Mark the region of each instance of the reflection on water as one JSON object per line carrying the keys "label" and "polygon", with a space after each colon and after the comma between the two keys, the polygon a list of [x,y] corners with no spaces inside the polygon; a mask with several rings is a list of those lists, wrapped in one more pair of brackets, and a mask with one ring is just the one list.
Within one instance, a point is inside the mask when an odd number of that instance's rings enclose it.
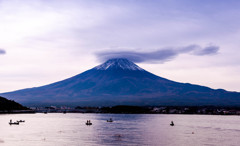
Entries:
{"label": "reflection on water", "polygon": [[[0,145],[15,146],[24,146],[28,145],[35,146],[51,146],[56,145],[60,146],[79,145],[79,146],[86,145],[165,145],[173,146],[200,145],[239,145],[240,141],[239,137],[240,133],[240,116],[223,116],[201,115],[157,115],[135,114],[59,114],[53,114],[26,114],[4,115],[0,115]],[[11,118],[13,121],[20,120],[25,120],[25,123],[20,123],[20,125],[9,125],[8,123]],[[88,127],[85,124],[88,119],[94,124]],[[175,126],[170,126],[169,123],[174,120]],[[111,123],[106,121],[111,118],[115,121]]]}

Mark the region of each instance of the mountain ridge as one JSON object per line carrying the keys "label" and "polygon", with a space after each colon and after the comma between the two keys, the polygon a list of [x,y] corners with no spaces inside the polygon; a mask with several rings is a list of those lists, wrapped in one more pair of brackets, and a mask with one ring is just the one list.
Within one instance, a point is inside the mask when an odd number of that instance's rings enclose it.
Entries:
{"label": "mountain ridge", "polygon": [[104,63],[82,73],[61,81],[39,87],[25,89],[1,94],[8,98],[13,99],[21,103],[28,105],[48,104],[52,105],[60,104],[98,106],[109,106],[122,104],[129,105],[229,105],[240,106],[240,93],[236,92],[229,92],[222,89],[212,89],[208,87],[186,83],[180,83],[163,78],[153,74],[141,68],[129,60],[122,58],[108,60]]}

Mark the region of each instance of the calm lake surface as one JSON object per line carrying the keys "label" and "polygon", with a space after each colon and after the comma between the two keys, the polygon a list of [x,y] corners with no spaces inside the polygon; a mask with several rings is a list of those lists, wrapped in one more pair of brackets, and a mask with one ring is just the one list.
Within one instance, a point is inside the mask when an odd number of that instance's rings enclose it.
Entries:
{"label": "calm lake surface", "polygon": [[[16,114],[0,115],[0,145],[13,146],[61,146],[112,145],[130,145],[175,146],[200,146],[204,145],[209,146],[213,145],[232,146],[240,146],[240,116],[224,116],[202,115],[172,115],[150,114],[74,114],[66,113],[68,114],[55,113],[43,114],[39,113],[37,114]],[[13,121],[20,120],[25,120],[25,123],[20,123],[20,125],[9,125],[8,123],[11,118]],[[86,120],[90,120],[94,124],[91,126],[86,126],[85,124]],[[107,123],[106,120],[110,118],[114,119],[114,123]],[[176,125],[172,127],[169,125],[172,120]]]}

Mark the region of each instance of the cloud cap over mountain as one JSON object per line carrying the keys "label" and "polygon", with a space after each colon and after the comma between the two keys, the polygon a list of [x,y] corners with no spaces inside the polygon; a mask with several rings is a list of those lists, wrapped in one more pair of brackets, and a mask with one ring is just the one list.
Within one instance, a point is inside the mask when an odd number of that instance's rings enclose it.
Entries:
{"label": "cloud cap over mountain", "polygon": [[198,45],[188,45],[190,46],[180,47],[170,47],[157,50],[150,52],[146,52],[126,51],[120,51],[122,50],[116,51],[108,51],[96,53],[97,58],[102,61],[105,61],[112,58],[126,58],[132,61],[137,63],[146,62],[150,62],[154,63],[155,62],[160,63],[158,62],[162,63],[173,60],[176,57],[181,54],[189,54],[197,56],[212,55],[217,54],[220,48],[217,46],[211,45],[206,47],[202,47]]}

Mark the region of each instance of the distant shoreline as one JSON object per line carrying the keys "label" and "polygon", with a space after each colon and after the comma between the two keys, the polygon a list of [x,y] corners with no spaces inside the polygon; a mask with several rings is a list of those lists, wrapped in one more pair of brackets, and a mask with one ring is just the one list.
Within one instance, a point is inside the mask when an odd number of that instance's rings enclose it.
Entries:
{"label": "distant shoreline", "polygon": [[33,110],[2,110],[1,112],[0,110],[0,114],[31,114],[36,112]]}
{"label": "distant shoreline", "polygon": [[107,107],[82,107],[78,106],[74,108],[66,107],[58,107],[54,106],[48,107],[42,107],[30,108],[36,113],[89,113],[118,114],[176,114],[203,115],[240,115],[240,107],[230,107],[202,106],[135,106],[117,105],[119,106]]}

